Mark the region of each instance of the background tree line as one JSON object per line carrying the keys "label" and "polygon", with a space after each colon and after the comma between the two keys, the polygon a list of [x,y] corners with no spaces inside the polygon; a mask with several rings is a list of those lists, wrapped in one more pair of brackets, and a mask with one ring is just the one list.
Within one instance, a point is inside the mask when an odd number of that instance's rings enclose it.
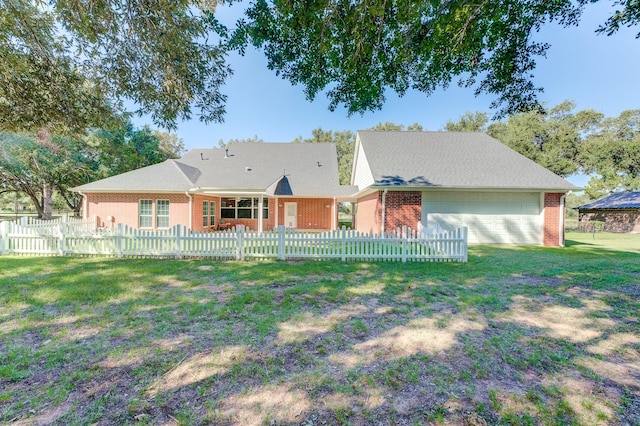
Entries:
{"label": "background tree line", "polygon": [[[502,120],[490,121],[488,114],[483,112],[468,112],[454,121],[448,121],[443,128],[448,131],[476,131],[485,132],[518,152],[562,177],[578,174],[591,176],[584,191],[591,200],[618,191],[640,191],[640,110],[623,111],[618,117],[605,117],[602,113],[592,110],[574,111],[576,105],[568,100],[554,107],[510,115]],[[328,131],[318,127],[309,138],[298,137],[295,142],[331,142],[337,145],[341,184],[349,184],[355,141],[355,133],[351,131]],[[424,129],[417,123],[407,126],[391,123],[380,123],[369,130],[397,130],[420,131]]]}
{"label": "background tree line", "polygon": [[79,194],[71,191],[73,187],[93,181],[164,161],[171,158],[179,158],[184,149],[183,141],[174,135],[144,127],[137,130],[131,123],[114,130],[94,130],[81,137],[51,136],[44,137],[36,134],[0,132],[0,194],[14,192],[28,196],[40,218],[51,218],[54,191],[62,198],[69,209],[78,214],[81,207],[81,198]]}

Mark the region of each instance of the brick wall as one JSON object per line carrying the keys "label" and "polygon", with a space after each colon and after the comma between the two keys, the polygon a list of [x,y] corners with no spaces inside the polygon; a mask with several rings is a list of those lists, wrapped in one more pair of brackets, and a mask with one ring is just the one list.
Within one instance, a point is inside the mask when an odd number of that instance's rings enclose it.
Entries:
{"label": "brick wall", "polygon": [[564,246],[564,230],[560,230],[560,226],[563,220],[565,212],[561,205],[561,197],[565,194],[561,193],[544,193],[544,227],[543,245],[555,247],[560,246]]}
{"label": "brick wall", "polygon": [[[139,212],[139,200],[144,199],[148,199],[152,200],[153,215],[154,218],[153,223],[155,229],[156,200],[169,200],[169,226],[171,227],[177,224],[188,225],[189,213],[189,198],[184,194],[121,194],[99,193],[87,193],[86,207],[85,217],[97,215],[98,226],[105,227],[110,227],[114,224],[120,223],[125,224],[131,227],[138,228]],[[111,222],[107,219],[110,216],[114,218]]]}
{"label": "brick wall", "polygon": [[[289,202],[293,202],[297,203],[297,229],[327,230],[333,229],[334,223],[334,218],[337,213],[337,207],[332,198],[280,198],[270,203],[269,209],[271,218],[272,204],[278,203],[278,224],[284,224],[285,203]],[[273,227],[274,223],[270,223],[270,226]]]}
{"label": "brick wall", "polygon": [[[153,201],[154,228],[155,226],[155,217],[156,199],[169,200],[169,219],[170,227],[179,224],[189,227],[189,198],[184,194],[109,194],[87,193],[87,210],[84,217],[97,216],[98,226],[109,227],[117,223],[122,223],[138,229],[139,213],[139,199],[149,199]],[[284,224],[284,202],[297,202],[298,229],[314,229],[325,230],[332,229],[337,212],[337,206],[331,198],[314,199],[304,198],[269,198],[269,218],[263,220],[263,230],[272,230],[276,225],[276,209],[278,212],[279,224]],[[192,230],[203,230],[203,201],[216,201],[215,221],[220,223],[220,210],[221,206],[220,197],[195,194],[193,198],[192,221]],[[242,224],[253,230],[258,230],[258,219],[229,219],[233,224]],[[112,223],[107,220],[108,216],[114,217]],[[283,206],[276,208],[276,204]]]}
{"label": "brick wall", "polygon": [[385,231],[387,232],[406,226],[412,229],[417,229],[417,224],[421,221],[422,201],[422,196],[420,191],[388,191],[385,200]]}
{"label": "brick wall", "polygon": [[581,214],[580,221],[583,222],[595,221],[604,222],[604,231],[618,233],[640,233],[640,209],[622,209],[618,210],[613,210],[591,211]]}
{"label": "brick wall", "polygon": [[378,191],[358,199],[357,204],[355,218],[355,229],[362,232],[371,233],[379,233],[381,230],[381,191]]}

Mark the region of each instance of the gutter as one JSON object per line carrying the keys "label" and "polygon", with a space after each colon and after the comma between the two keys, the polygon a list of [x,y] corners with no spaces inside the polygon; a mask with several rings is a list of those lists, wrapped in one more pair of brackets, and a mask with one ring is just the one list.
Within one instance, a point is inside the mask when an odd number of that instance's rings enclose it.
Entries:
{"label": "gutter", "polygon": [[382,220],[381,227],[381,234],[385,234],[386,211],[386,197],[388,189],[384,189],[382,195],[381,219]]}
{"label": "gutter", "polygon": [[559,223],[559,240],[558,242],[560,247],[564,247],[565,245],[565,214],[566,216],[565,207],[565,203],[566,195],[562,195],[560,198],[560,209],[561,213]]}
{"label": "gutter", "polygon": [[186,191],[185,194],[188,197],[189,201],[189,230],[193,229],[192,228],[193,212],[193,200],[192,196],[189,191]]}

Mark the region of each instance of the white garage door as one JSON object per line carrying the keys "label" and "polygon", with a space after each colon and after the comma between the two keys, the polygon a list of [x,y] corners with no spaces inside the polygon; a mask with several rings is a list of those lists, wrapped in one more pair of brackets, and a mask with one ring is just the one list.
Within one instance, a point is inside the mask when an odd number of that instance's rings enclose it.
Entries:
{"label": "white garage door", "polygon": [[497,192],[424,192],[422,199],[422,222],[428,226],[437,223],[443,226],[450,227],[467,226],[469,234],[469,243],[542,244],[542,220],[540,194],[527,192]]}

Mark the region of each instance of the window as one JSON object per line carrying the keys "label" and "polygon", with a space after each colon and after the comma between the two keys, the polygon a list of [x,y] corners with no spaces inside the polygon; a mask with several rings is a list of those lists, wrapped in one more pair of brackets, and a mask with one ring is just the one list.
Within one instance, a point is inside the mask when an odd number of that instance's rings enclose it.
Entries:
{"label": "window", "polygon": [[[237,197],[233,198],[221,198],[221,218],[238,219],[259,219],[259,214],[258,210],[259,204],[259,197]],[[268,219],[268,198],[263,198],[263,211],[262,216],[264,219]]]}
{"label": "window", "polygon": [[169,200],[156,200],[156,228],[169,228]]}
{"label": "window", "polygon": [[143,199],[139,201],[139,228],[151,228],[153,225],[153,213],[152,200],[148,199]]}
{"label": "window", "polygon": [[216,205],[215,201],[203,201],[203,227],[214,226],[215,224],[215,219]]}

